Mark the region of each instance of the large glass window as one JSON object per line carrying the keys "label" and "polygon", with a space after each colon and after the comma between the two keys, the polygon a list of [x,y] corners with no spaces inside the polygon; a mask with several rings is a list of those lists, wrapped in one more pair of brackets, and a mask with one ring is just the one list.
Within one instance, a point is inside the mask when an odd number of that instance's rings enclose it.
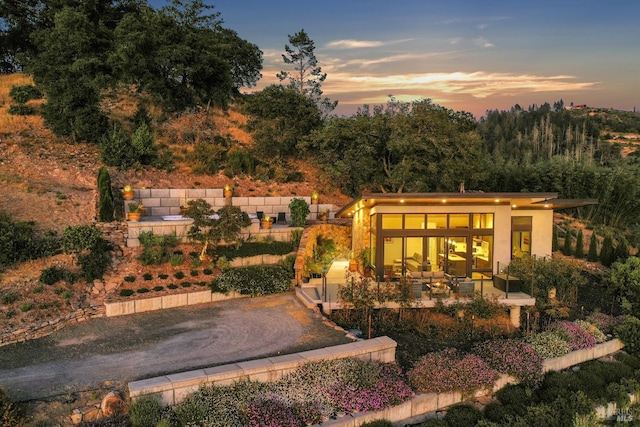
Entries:
{"label": "large glass window", "polygon": [[464,228],[469,228],[469,214],[450,214],[449,217],[449,228],[451,229]]}
{"label": "large glass window", "polygon": [[391,278],[401,277],[403,265],[402,252],[403,247],[402,245],[403,239],[399,237],[384,237],[384,275]]}
{"label": "large glass window", "polygon": [[489,213],[482,213],[480,214],[473,214],[473,229],[493,229],[493,214]]}
{"label": "large glass window", "polygon": [[474,265],[474,270],[491,270],[493,263],[492,259],[493,253],[493,236],[489,235],[484,235],[480,236],[473,236],[473,244],[472,253]]}
{"label": "large glass window", "polygon": [[512,217],[512,256],[518,258],[524,255],[531,255],[531,249],[532,223],[532,217],[528,216],[529,217]]}
{"label": "large glass window", "polygon": [[425,214],[405,214],[405,229],[425,229]]}
{"label": "large glass window", "polygon": [[447,214],[427,214],[427,221],[428,229],[447,229]]}
{"label": "large glass window", "polygon": [[403,229],[403,214],[382,214],[382,229]]}

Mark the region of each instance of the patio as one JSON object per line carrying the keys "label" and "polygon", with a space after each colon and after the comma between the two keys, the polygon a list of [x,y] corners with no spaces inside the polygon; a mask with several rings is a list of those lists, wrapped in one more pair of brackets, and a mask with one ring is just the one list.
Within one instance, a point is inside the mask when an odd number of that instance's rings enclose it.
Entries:
{"label": "patio", "polygon": [[[348,270],[349,264],[348,260],[339,260],[332,263],[326,274],[325,279],[321,278],[310,279],[309,283],[303,283],[296,291],[298,296],[308,307],[320,307],[324,313],[329,314],[334,310],[343,308],[338,296],[339,286],[344,285],[350,272]],[[482,280],[474,279],[475,291],[487,298],[497,298],[498,302],[509,307],[512,314],[512,321],[515,325],[515,316],[519,317],[520,307],[535,305],[535,298],[523,292],[506,292],[494,287],[491,279]],[[437,302],[441,301],[445,304],[450,304],[470,299],[471,294],[462,295],[451,290],[445,290],[445,292],[436,292],[435,287],[429,290],[429,283],[425,278],[421,284],[420,298],[416,293],[416,298],[412,308],[434,308]],[[386,302],[376,308],[399,308],[399,304],[392,302]],[[371,282],[371,292],[378,292],[380,283]]]}

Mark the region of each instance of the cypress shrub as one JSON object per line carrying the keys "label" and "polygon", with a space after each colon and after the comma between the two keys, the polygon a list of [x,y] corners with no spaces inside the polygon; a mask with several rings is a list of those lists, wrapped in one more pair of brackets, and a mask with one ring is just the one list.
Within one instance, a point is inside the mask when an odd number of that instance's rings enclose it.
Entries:
{"label": "cypress shrub", "polygon": [[553,227],[552,242],[552,251],[554,252],[559,250],[559,246],[558,237],[557,228],[554,223]]}
{"label": "cypress shrub", "polygon": [[609,235],[605,236],[601,249],[599,257],[601,262],[604,266],[610,267],[615,260],[615,256],[612,237]]}
{"label": "cypress shrub", "polygon": [[593,232],[590,239],[589,248],[587,256],[587,260],[591,262],[596,262],[598,259],[598,242],[597,237],[595,232]]}
{"label": "cypress shrub", "polygon": [[582,229],[579,229],[578,232],[576,240],[575,251],[575,257],[581,259],[585,258],[584,247],[584,238]]}
{"label": "cypress shrub", "polygon": [[105,167],[101,167],[98,173],[97,180],[99,195],[99,208],[98,219],[102,222],[111,222],[114,218],[114,204],[111,180],[108,169]]}
{"label": "cypress shrub", "polygon": [[565,235],[563,249],[562,248],[562,253],[567,256],[571,256],[572,254],[572,241],[571,230],[567,228],[567,231]]}

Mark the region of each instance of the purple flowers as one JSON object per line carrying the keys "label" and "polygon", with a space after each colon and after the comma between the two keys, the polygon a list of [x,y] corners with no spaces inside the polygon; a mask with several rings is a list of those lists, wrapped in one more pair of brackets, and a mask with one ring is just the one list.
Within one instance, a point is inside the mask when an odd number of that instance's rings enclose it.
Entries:
{"label": "purple flowers", "polygon": [[551,329],[566,338],[572,350],[576,350],[590,348],[596,346],[597,343],[595,338],[587,331],[582,327],[574,323],[566,321],[559,321],[552,325]]}
{"label": "purple flowers", "polygon": [[478,355],[490,366],[500,372],[508,374],[525,383],[535,384],[541,381],[543,375],[542,368],[543,359],[534,350],[530,345],[525,342],[514,339],[507,339],[503,340],[488,341],[474,345],[473,352]]}
{"label": "purple flowers", "polygon": [[471,354],[464,355],[455,349],[450,348],[442,351],[430,353],[420,358],[408,373],[411,385],[417,390],[423,393],[460,391],[467,395],[480,389],[492,387],[498,376],[497,372],[489,367],[479,356]]}

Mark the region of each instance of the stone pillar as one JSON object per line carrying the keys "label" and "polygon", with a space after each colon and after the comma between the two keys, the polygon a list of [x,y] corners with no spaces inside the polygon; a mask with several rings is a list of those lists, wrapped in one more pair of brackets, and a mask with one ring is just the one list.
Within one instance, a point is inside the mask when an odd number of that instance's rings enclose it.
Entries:
{"label": "stone pillar", "polygon": [[223,199],[225,199],[225,206],[232,206],[233,202],[232,204],[232,198],[234,197],[230,196],[227,196]]}
{"label": "stone pillar", "polygon": [[521,306],[510,306],[510,320],[513,326],[517,328],[519,328],[521,324],[520,323]]}

